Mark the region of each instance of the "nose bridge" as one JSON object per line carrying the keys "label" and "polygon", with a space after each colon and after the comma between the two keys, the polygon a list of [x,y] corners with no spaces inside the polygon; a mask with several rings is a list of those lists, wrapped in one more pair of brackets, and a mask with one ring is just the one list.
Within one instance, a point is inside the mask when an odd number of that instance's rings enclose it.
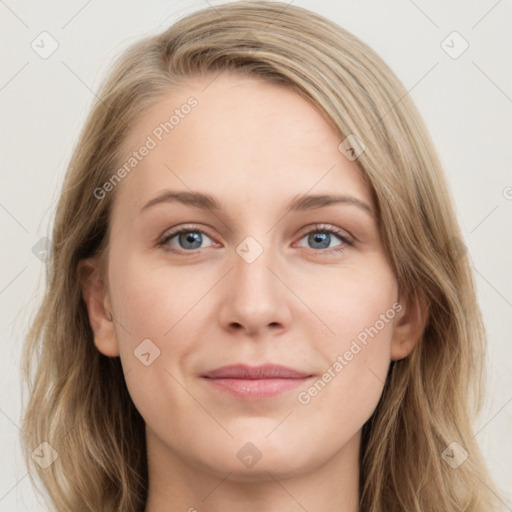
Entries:
{"label": "nose bridge", "polygon": [[224,303],[222,322],[227,326],[235,324],[244,328],[248,331],[257,332],[270,326],[280,325],[282,327],[288,322],[289,312],[283,284],[275,275],[278,258],[273,254],[270,242],[271,238],[267,236],[261,242],[253,236],[247,236],[236,247],[233,256],[233,268],[227,288],[227,299]]}
{"label": "nose bridge", "polygon": [[238,285],[239,291],[243,291],[246,299],[250,300],[252,296],[261,294],[268,295],[265,299],[269,301],[279,292],[275,277],[269,269],[273,267],[276,260],[275,256],[272,252],[271,241],[271,237],[258,236],[258,239],[250,234],[242,240],[235,248],[235,254],[233,260],[234,269],[233,276],[236,286]]}

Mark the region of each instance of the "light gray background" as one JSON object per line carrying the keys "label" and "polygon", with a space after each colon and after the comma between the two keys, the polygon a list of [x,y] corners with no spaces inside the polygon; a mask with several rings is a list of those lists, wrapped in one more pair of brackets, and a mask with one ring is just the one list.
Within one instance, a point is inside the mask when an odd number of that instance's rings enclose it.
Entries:
{"label": "light gray background", "polygon": [[[509,267],[512,260],[512,116],[512,51],[511,36],[512,6],[510,0],[449,1],[437,0],[350,1],[318,0],[295,0],[294,4],[314,10],[340,24],[373,47],[400,77],[423,114],[445,167],[474,270],[479,298],[489,336],[487,401],[474,431],[495,479],[505,493],[504,510],[512,510],[512,402],[512,274]],[[19,450],[21,402],[19,362],[22,340],[30,315],[40,298],[44,264],[32,253],[32,247],[47,233],[66,166],[97,88],[115,56],[134,40],[163,29],[180,16],[207,6],[206,0],[107,2],[92,0],[25,2],[0,0],[2,62],[0,80],[1,133],[0,242],[0,307],[1,314],[0,401],[0,511],[40,511]],[[43,30],[49,32],[60,46],[48,59],[42,59],[30,46]],[[455,30],[469,43],[469,48],[457,59],[450,58],[440,43]]]}

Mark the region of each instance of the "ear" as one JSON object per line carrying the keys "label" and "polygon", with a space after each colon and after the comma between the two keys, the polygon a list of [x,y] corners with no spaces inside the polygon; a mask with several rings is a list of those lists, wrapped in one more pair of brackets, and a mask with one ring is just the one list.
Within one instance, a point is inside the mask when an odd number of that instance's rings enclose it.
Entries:
{"label": "ear", "polygon": [[95,257],[78,262],[78,273],[82,289],[82,294],[87,307],[89,320],[94,336],[94,341],[95,345],[100,352],[106,356],[115,357],[119,355],[119,348],[117,339],[115,333],[113,315],[107,288],[100,274],[99,263]]}
{"label": "ear", "polygon": [[427,305],[424,299],[418,295],[410,295],[400,296],[398,303],[403,307],[395,315],[394,330],[391,345],[391,360],[399,360],[408,356],[412,351],[421,337],[428,322],[429,314]]}

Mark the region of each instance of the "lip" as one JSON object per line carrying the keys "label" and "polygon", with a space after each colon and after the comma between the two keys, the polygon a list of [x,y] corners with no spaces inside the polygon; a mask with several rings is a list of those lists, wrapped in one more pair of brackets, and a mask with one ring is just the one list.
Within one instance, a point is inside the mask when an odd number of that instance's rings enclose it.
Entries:
{"label": "lip", "polygon": [[287,367],[280,365],[268,364],[257,366],[252,366],[244,364],[238,364],[234,365],[223,366],[201,375],[202,377],[218,379],[222,378],[231,379],[245,379],[249,380],[264,379],[299,379],[311,376],[311,374],[303,372]]}
{"label": "lip", "polygon": [[219,367],[201,375],[204,381],[217,390],[245,400],[256,400],[273,397],[302,385],[313,375],[280,365],[274,365],[270,364],[258,366],[251,366],[242,364]]}

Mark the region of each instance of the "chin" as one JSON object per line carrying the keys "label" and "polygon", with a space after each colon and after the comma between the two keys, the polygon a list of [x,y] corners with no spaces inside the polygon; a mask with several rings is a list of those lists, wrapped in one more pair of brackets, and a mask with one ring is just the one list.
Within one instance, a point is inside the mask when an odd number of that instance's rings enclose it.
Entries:
{"label": "chin", "polygon": [[[257,436],[248,435],[229,440],[225,443],[217,444],[214,450],[210,449],[200,453],[197,462],[205,471],[217,474],[224,479],[229,473],[229,480],[242,482],[257,481],[265,481],[272,478],[281,479],[290,478],[311,471],[323,463],[323,455],[319,449],[315,451],[313,446],[305,439],[297,444],[286,442],[281,439],[264,439],[261,433]],[[250,441],[251,437],[255,442]],[[333,454],[328,454],[328,458]]]}

